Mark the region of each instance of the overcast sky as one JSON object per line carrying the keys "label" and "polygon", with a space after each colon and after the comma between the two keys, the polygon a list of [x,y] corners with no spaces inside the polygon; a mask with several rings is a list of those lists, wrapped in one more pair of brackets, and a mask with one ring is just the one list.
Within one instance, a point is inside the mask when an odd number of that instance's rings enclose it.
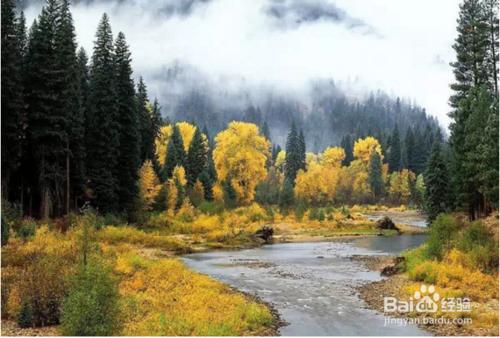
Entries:
{"label": "overcast sky", "polygon": [[[212,77],[242,77],[254,85],[271,85],[283,88],[299,89],[311,79],[331,77],[353,88],[367,90],[383,89],[391,94],[414,99],[431,114],[438,117],[443,126],[448,126],[448,98],[450,94],[449,85],[452,81],[452,72],[448,63],[454,59],[453,45],[459,0],[274,0],[82,0],[72,6],[78,41],[89,53],[92,49],[96,28],[103,11],[109,14],[114,34],[123,31],[131,48],[135,75],[150,74],[175,60],[190,64]],[[39,11],[39,5],[31,5],[26,10],[27,18],[31,21]]]}

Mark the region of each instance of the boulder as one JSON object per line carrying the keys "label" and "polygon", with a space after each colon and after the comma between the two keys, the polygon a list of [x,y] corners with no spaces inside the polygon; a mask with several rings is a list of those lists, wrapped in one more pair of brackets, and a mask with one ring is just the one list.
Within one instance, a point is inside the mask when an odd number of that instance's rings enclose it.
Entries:
{"label": "boulder", "polygon": [[270,226],[265,225],[260,229],[255,232],[254,236],[263,240],[267,243],[268,243],[272,242],[274,231],[274,229]]}
{"label": "boulder", "polygon": [[388,216],[384,216],[383,218],[377,221],[377,225],[378,229],[383,230],[394,230],[398,231],[399,234],[400,230]]}

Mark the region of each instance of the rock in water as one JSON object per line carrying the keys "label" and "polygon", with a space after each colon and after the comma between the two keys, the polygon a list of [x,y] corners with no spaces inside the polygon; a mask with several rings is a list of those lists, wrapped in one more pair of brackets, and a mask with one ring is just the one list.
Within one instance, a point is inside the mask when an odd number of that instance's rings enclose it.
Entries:
{"label": "rock in water", "polygon": [[262,239],[266,242],[268,243],[272,241],[272,238],[274,233],[274,229],[272,227],[265,225],[267,226],[264,226],[256,232],[254,236],[255,236]]}

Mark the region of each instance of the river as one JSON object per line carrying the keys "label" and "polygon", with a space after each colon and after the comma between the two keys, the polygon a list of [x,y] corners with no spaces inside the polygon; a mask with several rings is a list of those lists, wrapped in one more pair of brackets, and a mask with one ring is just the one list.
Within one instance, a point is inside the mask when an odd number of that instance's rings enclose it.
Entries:
{"label": "river", "polygon": [[183,258],[185,263],[194,270],[209,275],[238,289],[255,295],[274,306],[287,325],[280,328],[280,334],[285,336],[336,335],[374,335],[378,336],[395,335],[428,335],[428,333],[412,325],[407,326],[385,325],[385,316],[367,308],[356,292],[356,285],[382,279],[379,272],[368,270],[363,263],[350,259],[354,255],[378,255],[397,254],[406,249],[417,246],[423,242],[425,235],[402,236],[384,237],[377,236],[338,240],[327,242],[275,244],[247,250],[210,252],[187,255]]}

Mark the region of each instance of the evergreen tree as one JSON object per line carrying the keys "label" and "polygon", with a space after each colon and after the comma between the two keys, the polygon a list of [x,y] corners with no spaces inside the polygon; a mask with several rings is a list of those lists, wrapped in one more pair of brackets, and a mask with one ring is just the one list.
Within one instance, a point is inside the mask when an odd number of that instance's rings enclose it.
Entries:
{"label": "evergreen tree", "polygon": [[19,168],[21,157],[22,121],[24,112],[23,83],[22,67],[23,43],[20,41],[18,25],[16,21],[14,0],[6,0],[1,3],[1,60],[2,65],[1,80],[1,143],[2,159],[1,163],[2,171],[2,196],[8,199],[9,193],[10,180],[15,171]]}
{"label": "evergreen tree", "polygon": [[203,136],[199,128],[196,128],[195,132],[191,141],[187,155],[186,164],[186,174],[189,187],[192,187],[205,167],[207,160],[207,152],[206,145],[204,141]]}
{"label": "evergreen tree", "polygon": [[486,126],[482,135],[482,139],[479,147],[479,151],[481,155],[480,164],[480,178],[482,190],[486,198],[492,205],[492,207],[498,209],[499,183],[499,127],[498,102],[496,99],[490,110],[489,115],[486,121]]}
{"label": "evergreen tree", "polygon": [[38,198],[34,202],[40,209],[40,217],[45,218],[55,214],[61,214],[63,209],[67,178],[68,132],[68,114],[61,103],[65,101],[61,97],[61,85],[66,79],[65,69],[60,68],[63,63],[56,47],[57,26],[60,19],[58,2],[54,0],[49,0],[38,17],[38,21],[31,31],[26,65],[27,69],[26,84],[25,88],[28,108],[27,116],[29,151],[32,161],[30,165],[36,172],[31,171],[30,176],[37,179],[32,188],[38,191]]}
{"label": "evergreen tree", "polygon": [[389,169],[390,172],[399,171],[401,170],[401,143],[400,139],[398,126],[396,125],[392,133],[390,140],[390,148],[388,161]]}
{"label": "evergreen tree", "polygon": [[498,67],[499,53],[498,43],[499,39],[499,28],[498,5],[498,0],[484,0],[484,5],[485,15],[488,32],[488,42],[487,59],[489,80],[490,84],[491,90],[494,94],[498,96],[498,75],[499,71]]}
{"label": "evergreen tree", "polygon": [[90,87],[89,110],[87,116],[86,136],[88,177],[93,191],[95,205],[101,212],[112,212],[118,210],[118,179],[115,177],[119,152],[119,140],[120,140],[116,97],[113,40],[111,28],[107,14],[104,14],[100,22],[97,30],[90,76]]}
{"label": "evergreen tree", "polygon": [[382,161],[380,156],[377,151],[373,151],[370,157],[369,168],[369,182],[371,190],[375,198],[381,198],[384,192],[384,181],[382,175]]}
{"label": "evergreen tree", "polygon": [[213,187],[217,179],[217,175],[214,163],[211,152],[209,152],[207,158],[206,164],[204,169],[200,175],[200,180],[203,185],[204,195],[205,200],[209,201],[213,200]]}
{"label": "evergreen tree", "polygon": [[185,167],[186,157],[183,142],[182,136],[179,129],[177,125],[173,125],[173,131],[167,147],[167,151],[165,163],[163,170],[162,176],[164,180],[171,178],[173,171],[176,166],[181,166]]}
{"label": "evergreen tree", "polygon": [[405,158],[404,157],[403,162],[406,166],[402,167],[409,169],[409,170],[414,171],[414,162],[415,153],[414,155],[415,147],[415,140],[413,130],[411,127],[409,127],[406,134],[405,139],[405,148],[404,152]]}
{"label": "evergreen tree", "polygon": [[353,141],[350,135],[345,135],[347,136],[344,136],[341,142],[341,146],[344,150],[345,154],[345,157],[341,164],[344,166],[348,166],[354,160],[353,153]]}
{"label": "evergreen tree", "polygon": [[427,168],[424,174],[425,188],[425,208],[430,221],[434,220],[437,216],[440,213],[448,211],[450,204],[450,194],[449,175],[439,142],[436,141],[432,149]]}
{"label": "evergreen tree", "polygon": [[140,123],[141,145],[141,161],[143,162],[148,159],[152,161],[156,170],[158,170],[159,166],[156,159],[155,140],[158,135],[161,124],[160,108],[158,103],[152,107],[148,99],[147,88],[141,76],[137,86],[137,101]]}
{"label": "evergreen tree", "polygon": [[294,122],[292,124],[290,131],[287,138],[286,146],[285,169],[285,177],[291,181],[294,184],[297,173],[299,169],[305,169],[305,143],[304,136],[302,132],[299,133]]}
{"label": "evergreen tree", "polygon": [[279,206],[282,208],[287,208],[292,206],[294,202],[295,198],[294,193],[294,187],[292,183],[289,179],[285,179],[285,181],[279,195]]}
{"label": "evergreen tree", "polygon": [[460,6],[457,30],[458,35],[453,46],[457,57],[456,61],[451,63],[455,77],[455,82],[450,86],[454,93],[450,98],[450,104],[455,109],[451,114],[452,119],[460,116],[455,116],[456,110],[459,106],[460,100],[464,98],[472,87],[487,83],[488,77],[488,71],[485,65],[485,60],[489,43],[489,33],[484,10],[482,0],[465,0]]}
{"label": "evergreen tree", "polygon": [[485,123],[489,117],[486,97],[493,96],[498,101],[497,82],[498,67],[497,63],[498,29],[497,7],[494,1],[484,0],[466,0],[460,7],[456,42],[453,46],[456,52],[457,61],[451,64],[454,69],[455,82],[451,87],[454,93],[449,99],[453,109],[450,115],[452,122],[450,126],[450,141],[453,157],[452,181],[457,208],[467,208],[471,219],[489,211],[489,202],[485,198],[485,189],[477,185],[483,171],[477,172],[479,166],[473,162],[482,156],[481,139],[485,130]]}
{"label": "evergreen tree", "polygon": [[26,24],[26,20],[25,15],[23,11],[20,11],[16,21],[16,30],[17,40],[19,44],[20,56],[21,60],[20,60],[23,64],[24,67],[24,58],[26,57],[28,42],[28,38]]}
{"label": "evergreen tree", "polygon": [[69,0],[62,0],[57,22],[57,27],[55,35],[55,46],[57,58],[57,66],[60,76],[58,83],[57,93],[59,97],[57,108],[61,110],[60,116],[67,115],[67,124],[66,131],[67,135],[66,154],[66,163],[65,168],[66,172],[65,211],[69,212],[71,199],[77,200],[82,194],[85,181],[85,177],[84,118],[81,106],[79,71],[76,50],[76,45],[73,21],[69,6]]}
{"label": "evergreen tree", "polygon": [[298,145],[299,152],[298,153],[298,161],[299,167],[297,168],[304,170],[306,169],[306,147],[305,138],[302,129],[301,129],[299,134]]}
{"label": "evergreen tree", "polygon": [[118,116],[120,127],[120,136],[118,164],[118,194],[120,205],[120,209],[129,213],[129,219],[133,212],[133,206],[138,194],[138,188],[136,182],[138,178],[138,172],[140,165],[140,136],[138,112],[135,104],[135,90],[132,75],[131,61],[129,47],[127,46],[124,34],[121,31],[118,35],[115,43],[114,66],[116,70],[116,88]]}

